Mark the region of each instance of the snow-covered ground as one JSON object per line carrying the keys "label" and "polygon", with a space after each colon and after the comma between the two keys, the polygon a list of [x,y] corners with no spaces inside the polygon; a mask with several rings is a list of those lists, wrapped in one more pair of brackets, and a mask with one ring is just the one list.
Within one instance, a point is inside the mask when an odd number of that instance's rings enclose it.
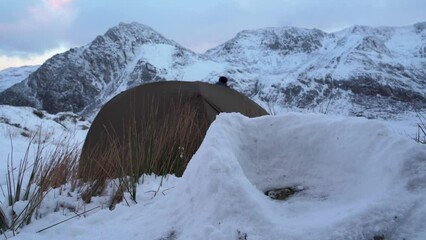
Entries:
{"label": "snow-covered ground", "polygon": [[[153,239],[157,240],[174,239],[319,239],[372,239],[376,236],[386,239],[426,239],[426,146],[417,143],[397,130],[406,128],[395,123],[388,124],[391,129],[378,121],[318,114],[284,113],[277,116],[267,116],[251,119],[235,114],[221,114],[210,128],[202,145],[192,159],[181,179],[171,176],[165,179],[145,175],[144,182],[138,186],[137,204],[121,202],[113,211],[108,210],[105,197],[96,198],[88,206],[83,206],[74,193],[59,195],[57,190],[50,193],[40,210],[45,216],[23,228],[13,239]],[[274,200],[264,194],[268,190],[290,187],[299,190],[286,200]],[[59,211],[48,210],[61,205],[82,211],[102,206],[79,217],[65,208]],[[74,216],[77,217],[38,233],[42,229]],[[2,150],[9,140],[1,137]],[[84,133],[76,137],[84,139]],[[12,235],[9,231],[4,237]],[[27,120],[33,116],[24,116]],[[14,140],[21,141],[18,136]]]}
{"label": "snow-covered ground", "polygon": [[36,135],[33,144],[30,145],[29,155],[35,154],[38,142],[44,141],[46,146],[53,147],[66,143],[73,144],[78,144],[84,141],[90,123],[82,119],[78,116],[72,113],[61,113],[54,115],[28,107],[19,107],[4,105],[0,105],[0,184],[5,185],[5,175],[7,172],[7,163],[12,158],[15,166],[18,166],[19,162],[24,156],[29,145],[30,139]]}

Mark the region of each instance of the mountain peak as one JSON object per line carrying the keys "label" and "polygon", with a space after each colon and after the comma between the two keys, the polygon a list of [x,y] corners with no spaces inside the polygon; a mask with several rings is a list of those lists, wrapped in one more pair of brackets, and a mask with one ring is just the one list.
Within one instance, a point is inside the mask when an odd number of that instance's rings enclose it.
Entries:
{"label": "mountain peak", "polygon": [[[228,58],[233,55],[241,55],[241,61],[249,63],[251,58],[247,59],[247,50],[255,52],[260,56],[264,56],[269,59],[270,54],[261,54],[260,52],[276,53],[282,56],[291,54],[308,53],[318,50],[321,46],[321,39],[325,37],[327,34],[321,30],[292,27],[271,27],[267,28],[262,28],[254,30],[247,30],[239,32],[233,39],[215,48],[208,50],[205,54],[213,58]],[[254,61],[258,62],[258,58]]]}
{"label": "mountain peak", "polygon": [[362,25],[355,25],[350,28],[352,33],[366,33],[372,29],[371,27]]}
{"label": "mountain peak", "polygon": [[136,34],[147,33],[147,32],[161,35],[153,29],[147,25],[136,22],[127,23],[121,22],[119,24],[109,29],[107,32],[118,32],[116,31],[128,33],[136,35]]}
{"label": "mountain peak", "polygon": [[154,31],[150,26],[137,22],[132,22],[128,23],[124,22],[120,22],[118,25],[118,27],[125,28],[144,28],[149,29]]}
{"label": "mountain peak", "polygon": [[118,25],[108,29],[106,33],[102,36],[98,36],[98,37],[110,39],[115,42],[122,42],[129,41],[141,44],[146,43],[163,43],[173,45],[179,45],[173,41],[167,39],[159,33],[150,27],[146,25],[135,22],[130,23],[119,23]]}

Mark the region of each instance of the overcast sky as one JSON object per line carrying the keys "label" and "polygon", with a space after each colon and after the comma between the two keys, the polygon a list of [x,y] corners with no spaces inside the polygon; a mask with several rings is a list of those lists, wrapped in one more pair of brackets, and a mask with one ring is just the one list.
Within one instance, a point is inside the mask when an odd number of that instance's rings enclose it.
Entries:
{"label": "overcast sky", "polygon": [[321,29],[327,32],[332,32],[354,25],[385,26],[403,26],[426,21],[426,0],[0,0],[0,70],[8,67],[25,65],[40,64],[55,53],[63,52],[72,47],[81,46],[89,43],[98,35],[104,34],[111,27],[121,22],[138,22],[148,25],[165,36],[196,52],[203,52],[234,37],[240,30],[268,27],[290,26]]}

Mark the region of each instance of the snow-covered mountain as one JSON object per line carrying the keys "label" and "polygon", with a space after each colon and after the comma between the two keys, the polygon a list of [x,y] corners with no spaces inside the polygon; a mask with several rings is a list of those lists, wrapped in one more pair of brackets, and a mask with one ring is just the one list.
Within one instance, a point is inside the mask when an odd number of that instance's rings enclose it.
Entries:
{"label": "snow-covered mountain", "polygon": [[138,23],[122,24],[112,28],[89,44],[79,48],[74,48],[62,54],[55,55],[25,80],[0,93],[0,104],[31,106],[53,113],[67,110],[92,116],[102,104],[119,92],[145,82],[168,80],[198,80],[210,82],[215,81],[219,75],[229,76],[232,87],[244,93],[265,106],[282,108],[313,109],[347,115],[356,115],[385,118],[416,109],[426,109],[426,22],[404,27],[378,27],[356,26],[333,33],[327,33],[317,29],[307,29],[290,27],[258,29],[240,32],[232,39],[202,54],[197,54],[164,37],[149,27]]}
{"label": "snow-covered mountain", "polygon": [[5,69],[0,71],[0,92],[1,92],[17,83],[18,83],[24,80],[33,72],[38,69],[39,65],[35,66],[31,66],[13,67]]}
{"label": "snow-covered mountain", "polygon": [[363,26],[357,26],[334,33],[328,34],[317,29],[283,28],[269,28],[251,31],[244,31],[240,33],[233,39],[207,52],[208,57],[217,61],[223,61],[236,66],[243,77],[239,76],[240,80],[246,80],[247,84],[255,83],[254,94],[258,95],[263,101],[274,101],[280,105],[288,107],[313,108],[322,104],[329,105],[330,110],[352,114],[378,114],[385,117],[379,112],[396,113],[415,107],[422,108],[426,106],[425,98],[426,80],[426,23],[420,23],[413,26],[396,28],[386,27],[374,28]]}
{"label": "snow-covered mountain", "polygon": [[[87,45],[79,48],[74,48],[62,54],[58,54],[48,60],[32,75],[23,81],[4,92],[0,98],[2,103],[6,104],[30,106],[46,110],[53,113],[67,111],[80,112],[95,101],[101,103],[102,96],[110,97],[121,91],[147,81],[153,81],[164,80],[168,72],[153,66],[151,62],[155,63],[160,62],[168,69],[177,68],[191,58],[197,57],[194,53],[165,38],[147,26],[139,24],[121,24],[110,29],[102,36],[98,36],[94,41]],[[145,54],[155,53],[156,59],[145,59]],[[168,67],[166,61],[173,65]]]}

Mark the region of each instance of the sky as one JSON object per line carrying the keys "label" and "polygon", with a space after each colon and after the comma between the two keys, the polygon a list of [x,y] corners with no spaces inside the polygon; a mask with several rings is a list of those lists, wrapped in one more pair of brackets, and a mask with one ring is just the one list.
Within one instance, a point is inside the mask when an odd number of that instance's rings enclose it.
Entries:
{"label": "sky", "polygon": [[327,32],[334,32],[353,25],[386,26],[404,26],[426,21],[426,0],[268,0],[142,0],[0,0],[0,70],[10,67],[41,64],[52,55],[65,51],[73,47],[78,47],[88,44],[98,35],[102,35],[110,28],[121,23],[138,22],[148,25],[166,37],[179,43],[185,47],[200,53],[229,40],[242,30],[286,26],[317,28]]}

